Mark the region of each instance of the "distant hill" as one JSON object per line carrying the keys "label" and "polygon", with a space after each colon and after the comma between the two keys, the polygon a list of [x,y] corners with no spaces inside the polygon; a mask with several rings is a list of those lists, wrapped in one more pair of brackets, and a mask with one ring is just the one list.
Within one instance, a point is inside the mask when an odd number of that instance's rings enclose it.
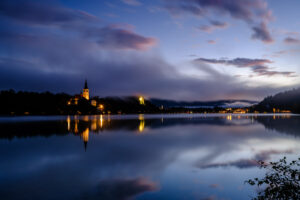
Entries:
{"label": "distant hill", "polygon": [[258,103],[257,101],[243,100],[228,100],[208,101],[195,101],[191,102],[183,101],[177,101],[160,99],[156,99],[152,98],[154,99],[150,99],[150,102],[155,105],[158,106],[163,106],[166,108],[173,108],[177,107],[190,108],[213,108],[217,107],[224,108],[235,108],[248,107],[253,106],[253,105]]}
{"label": "distant hill", "polygon": [[273,112],[273,109],[277,110],[276,111],[276,113],[278,109],[282,111],[283,110],[288,110],[294,113],[300,113],[300,88],[296,89],[295,89],[279,93],[273,96],[269,96],[267,97],[261,102],[253,107],[253,109],[260,111],[269,112]]}

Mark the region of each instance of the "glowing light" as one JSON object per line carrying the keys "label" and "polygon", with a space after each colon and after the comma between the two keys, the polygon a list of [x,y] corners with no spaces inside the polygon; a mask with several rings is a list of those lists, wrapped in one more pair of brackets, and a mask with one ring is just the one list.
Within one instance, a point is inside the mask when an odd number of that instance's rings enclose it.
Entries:
{"label": "glowing light", "polygon": [[105,109],[104,108],[104,105],[103,104],[99,104],[98,108],[101,110]]}
{"label": "glowing light", "polygon": [[97,101],[96,100],[92,100],[91,103],[92,106],[96,107],[97,103]]}
{"label": "glowing light", "polygon": [[69,132],[70,130],[70,125],[71,119],[70,121],[70,116],[68,116],[67,119],[67,126]]}
{"label": "glowing light", "polygon": [[141,114],[139,116],[140,125],[139,123],[139,132],[143,132],[145,127],[145,123],[144,116],[145,115]]}
{"label": "glowing light", "polygon": [[75,119],[74,132],[74,133],[78,133],[78,126],[79,120],[77,119]]}
{"label": "glowing light", "polygon": [[82,136],[84,142],[88,142],[89,138],[89,128],[87,128],[83,131]]}
{"label": "glowing light", "polygon": [[104,116],[100,115],[100,119],[99,120],[100,124],[100,128],[104,127],[103,126],[103,117]]}
{"label": "glowing light", "polygon": [[228,115],[227,118],[227,120],[231,121],[232,119],[232,115]]}
{"label": "glowing light", "polygon": [[141,105],[145,105],[144,97],[140,96],[139,99],[140,106]]}
{"label": "glowing light", "polygon": [[143,132],[145,127],[145,120],[141,120],[139,126],[139,132]]}

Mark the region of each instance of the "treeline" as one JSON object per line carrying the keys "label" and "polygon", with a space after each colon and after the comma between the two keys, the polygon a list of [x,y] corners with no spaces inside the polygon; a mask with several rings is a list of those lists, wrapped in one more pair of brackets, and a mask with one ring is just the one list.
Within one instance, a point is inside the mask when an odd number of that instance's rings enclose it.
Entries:
{"label": "treeline", "polygon": [[6,91],[0,91],[0,114],[5,115],[9,115],[14,114],[16,115],[31,114],[35,115],[40,114],[47,114],[51,115],[58,114],[66,114],[67,108],[67,102],[71,97],[70,95],[62,93],[60,94],[53,94],[49,92],[40,93],[32,92],[24,92],[22,91],[16,92],[13,90]]}
{"label": "treeline", "polygon": [[44,92],[40,93],[36,92],[24,92],[22,91],[16,92],[13,90],[7,90],[5,91],[0,91],[0,115],[63,115],[86,114],[99,114],[103,113],[120,114],[145,113],[156,113],[160,110],[154,105],[148,101],[145,101],[145,105],[140,105],[137,97],[115,98],[111,97],[103,98],[95,97],[91,100],[96,100],[98,104],[104,104],[104,109],[100,110],[96,107],[91,104],[91,102],[83,98],[79,99],[77,105],[68,103],[73,96],[68,94],[62,93],[55,94],[48,92]]}
{"label": "treeline", "polygon": [[300,88],[296,89],[295,89],[276,94],[276,95],[267,97],[261,102],[252,108],[255,110],[262,112],[270,112],[285,111],[290,111],[294,113],[300,113]]}

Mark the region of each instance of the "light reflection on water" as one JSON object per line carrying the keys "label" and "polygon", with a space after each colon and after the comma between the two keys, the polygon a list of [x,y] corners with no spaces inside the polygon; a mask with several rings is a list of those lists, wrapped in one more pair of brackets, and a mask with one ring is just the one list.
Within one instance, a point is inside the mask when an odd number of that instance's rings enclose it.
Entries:
{"label": "light reflection on water", "polygon": [[100,115],[90,116],[0,118],[0,191],[1,199],[131,199],[248,199],[256,194],[254,190],[243,183],[247,179],[260,176],[264,173],[257,168],[255,160],[275,160],[285,155],[292,159],[300,155],[300,133],[299,129],[300,116],[292,115],[143,115],[113,116]]}

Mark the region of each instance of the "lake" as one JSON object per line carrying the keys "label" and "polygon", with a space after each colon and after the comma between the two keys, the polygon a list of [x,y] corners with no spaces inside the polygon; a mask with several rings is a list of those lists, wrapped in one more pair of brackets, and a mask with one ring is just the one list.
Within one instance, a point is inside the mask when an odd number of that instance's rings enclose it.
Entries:
{"label": "lake", "polygon": [[217,199],[249,199],[256,195],[256,190],[243,182],[249,178],[262,177],[265,172],[257,167],[255,160],[275,161],[285,156],[289,159],[296,159],[300,154],[300,115],[255,115],[181,114],[179,115],[152,115],[80,116],[26,117],[0,117],[0,199],[8,200],[23,199],[37,200],[58,199],[77,199],[126,200],[131,199],[144,200],[153,199],[157,200],[164,199],[212,200]]}

